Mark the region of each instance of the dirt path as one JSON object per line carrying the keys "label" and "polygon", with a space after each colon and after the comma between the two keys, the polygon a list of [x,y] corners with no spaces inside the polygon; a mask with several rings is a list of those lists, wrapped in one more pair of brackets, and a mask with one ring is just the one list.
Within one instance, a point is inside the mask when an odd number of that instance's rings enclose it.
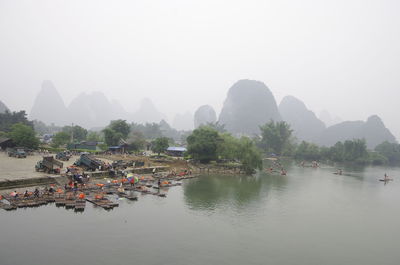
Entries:
{"label": "dirt path", "polygon": [[[19,158],[9,157],[5,152],[0,152],[0,181],[7,179],[9,180],[27,178],[46,176],[49,175],[41,172],[36,172],[34,167],[38,161],[42,159],[42,156],[37,154],[35,155],[29,156],[26,158]],[[72,165],[78,157],[73,157],[68,161],[62,161],[64,165],[62,173],[65,171],[66,166]]]}

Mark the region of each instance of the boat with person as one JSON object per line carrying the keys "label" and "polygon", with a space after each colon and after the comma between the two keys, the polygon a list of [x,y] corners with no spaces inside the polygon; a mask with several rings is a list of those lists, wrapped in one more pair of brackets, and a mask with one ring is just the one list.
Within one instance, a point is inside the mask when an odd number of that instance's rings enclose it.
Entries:
{"label": "boat with person", "polygon": [[393,181],[393,178],[390,178],[385,172],[384,177],[383,179],[380,179],[378,180],[384,182]]}

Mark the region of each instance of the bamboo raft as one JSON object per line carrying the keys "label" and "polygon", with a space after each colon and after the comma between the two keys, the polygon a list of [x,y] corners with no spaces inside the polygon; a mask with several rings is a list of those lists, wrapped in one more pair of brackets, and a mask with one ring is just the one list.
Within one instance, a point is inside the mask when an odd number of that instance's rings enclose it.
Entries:
{"label": "bamboo raft", "polygon": [[56,197],[55,200],[55,204],[57,207],[61,207],[65,206],[65,197],[63,196],[58,196],[60,197]]}
{"label": "bamboo raft", "polygon": [[37,207],[51,203],[54,203],[56,207],[64,207],[67,209],[74,209],[75,212],[81,212],[85,210],[86,204],[86,200],[95,206],[110,210],[120,205],[110,200],[106,195],[113,195],[133,201],[138,199],[136,192],[143,195],[152,195],[160,197],[167,197],[166,193],[160,191],[164,188],[168,188],[182,185],[182,183],[176,181],[185,179],[194,178],[195,176],[186,175],[180,176],[161,176],[161,179],[168,180],[167,183],[162,184],[160,188],[157,184],[158,178],[151,177],[147,179],[141,178],[138,182],[133,185],[125,179],[115,179],[106,183],[92,183],[83,185],[77,189],[73,187],[69,187],[64,190],[60,187],[58,188],[53,185],[54,192],[49,192],[46,187],[46,191],[41,191],[38,196],[34,196],[31,191],[27,197],[20,193],[15,197],[12,193],[3,195],[0,201],[0,208],[8,211],[17,209],[18,208]]}
{"label": "bamboo raft", "polygon": [[110,210],[114,208],[114,207],[118,207],[120,205],[117,203],[115,203],[104,197],[100,199],[92,198],[86,198],[86,202],[87,201],[95,205],[96,206],[100,207],[106,210]]}
{"label": "bamboo raft", "polygon": [[74,211],[79,212],[83,212],[85,209],[86,204],[86,200],[84,199],[79,199],[75,201],[75,206]]}
{"label": "bamboo raft", "polygon": [[138,197],[136,195],[128,194],[127,194],[123,192],[118,192],[117,196],[118,195],[120,197],[125,198],[129,200],[138,200]]}
{"label": "bamboo raft", "polygon": [[18,208],[14,205],[8,204],[6,204],[2,202],[0,202],[0,208],[5,210],[8,211],[15,210]]}

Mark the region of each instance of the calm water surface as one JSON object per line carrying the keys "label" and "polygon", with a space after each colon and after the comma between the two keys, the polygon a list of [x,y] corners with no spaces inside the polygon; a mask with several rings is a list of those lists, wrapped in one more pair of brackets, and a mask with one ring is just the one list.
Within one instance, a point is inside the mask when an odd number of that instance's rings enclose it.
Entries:
{"label": "calm water surface", "polygon": [[[284,177],[262,174],[252,177],[208,176],[186,181],[183,186],[169,189],[167,198],[160,198],[149,195],[139,197],[139,202],[120,201],[120,207],[109,212],[87,205],[85,212],[78,214],[53,205],[10,212],[0,211],[0,265],[48,265],[77,264],[81,265],[118,264],[225,264],[330,265],[349,264],[353,265],[400,264],[400,169],[372,167],[364,168],[346,168],[342,176],[331,174],[336,169],[327,167],[316,169],[288,166],[289,175]],[[398,179],[387,184],[377,181],[385,172]]]}

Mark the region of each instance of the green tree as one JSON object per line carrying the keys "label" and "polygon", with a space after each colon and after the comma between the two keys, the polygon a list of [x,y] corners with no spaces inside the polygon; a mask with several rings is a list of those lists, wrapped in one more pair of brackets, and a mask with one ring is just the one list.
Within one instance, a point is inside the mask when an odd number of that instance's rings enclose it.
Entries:
{"label": "green tree", "polygon": [[237,159],[240,151],[239,148],[239,140],[231,135],[230,133],[222,133],[224,134],[220,134],[221,140],[218,146],[217,152],[218,156],[222,159],[227,159],[232,160]]}
{"label": "green tree", "polygon": [[71,138],[69,133],[62,131],[55,134],[52,139],[52,146],[54,147],[58,147],[69,143]]}
{"label": "green tree", "polygon": [[130,131],[130,127],[126,122],[125,120],[115,120],[110,122],[109,126],[108,126],[104,129],[102,131],[104,135],[104,139],[105,143],[109,146],[113,146],[118,145],[121,139],[125,139],[127,138]]}
{"label": "green tree", "polygon": [[318,146],[314,144],[306,142],[307,141],[302,141],[298,146],[295,153],[295,158],[299,159],[312,160],[319,160],[321,157],[320,150]]}
{"label": "green tree", "polygon": [[6,132],[0,131],[0,138],[4,138],[3,137],[5,138],[9,136],[8,135]]}
{"label": "green tree", "polygon": [[27,119],[25,111],[13,112],[6,111],[5,113],[0,113],[0,131],[9,132],[12,130],[12,126],[15,124],[20,123],[29,126],[33,129],[33,123]]}
{"label": "green tree", "polygon": [[130,150],[134,151],[138,151],[143,150],[146,144],[146,140],[143,134],[144,133],[142,133],[138,131],[134,131],[130,133],[130,134],[127,141],[130,147]]}
{"label": "green tree", "polygon": [[11,131],[9,134],[14,143],[18,146],[25,147],[33,149],[37,149],[39,145],[39,140],[35,135],[35,133],[32,127],[21,123],[18,123],[13,125],[12,124]]}
{"label": "green tree", "polygon": [[68,133],[69,135],[73,134],[73,139],[78,142],[86,140],[86,139],[88,132],[87,130],[80,126],[76,125],[74,126],[64,126],[62,129],[62,131]]}
{"label": "green tree", "polygon": [[282,154],[284,150],[290,144],[290,141],[293,130],[290,129],[290,125],[283,121],[279,122],[272,121],[260,127],[262,139],[261,138],[261,143],[266,152],[273,152],[277,154]]}
{"label": "green tree", "polygon": [[241,163],[241,167],[246,173],[251,174],[257,169],[262,169],[262,160],[260,151],[256,146],[253,140],[247,137],[242,137],[239,139],[234,137],[228,133],[219,133],[214,129],[207,126],[202,126],[193,131],[191,135],[187,137],[188,147],[188,153],[192,155],[196,159],[203,163],[206,163],[217,158],[224,159],[233,160]]}
{"label": "green tree", "polygon": [[241,137],[239,141],[238,142],[239,146],[238,149],[239,150],[238,154],[238,158],[242,165],[242,168],[246,173],[251,174],[257,169],[262,169],[262,161],[261,154],[254,143],[250,138],[246,137]]}
{"label": "green tree", "polygon": [[114,130],[109,127],[105,127],[107,128],[103,129],[105,143],[109,146],[115,146],[119,144],[119,142],[123,137],[122,133],[118,132]]}
{"label": "green tree", "polygon": [[111,121],[110,125],[108,127],[116,132],[121,134],[123,139],[125,139],[127,138],[130,131],[130,127],[128,123],[124,120],[120,120],[122,119],[118,120]]}
{"label": "green tree", "polygon": [[89,132],[88,133],[86,139],[88,141],[102,142],[103,140],[101,134],[97,132],[91,131]]}
{"label": "green tree", "polygon": [[343,162],[344,160],[345,153],[344,144],[340,141],[334,145],[334,146],[330,148],[330,159],[333,161],[339,162]]}
{"label": "green tree", "polygon": [[165,137],[158,137],[160,138],[156,138],[152,143],[151,150],[159,155],[160,155],[160,153],[165,151],[169,146],[169,139]]}
{"label": "green tree", "polygon": [[343,145],[344,147],[344,158],[343,156],[344,161],[357,161],[362,162],[367,160],[368,153],[367,150],[366,141],[363,139],[356,139],[352,140],[346,140]]}
{"label": "green tree", "polygon": [[188,154],[190,154],[194,159],[198,160],[202,163],[207,163],[213,160],[217,159],[217,152],[218,146],[222,140],[217,131],[209,127],[205,126],[201,126],[193,131],[192,134],[187,137],[188,148]]}
{"label": "green tree", "polygon": [[375,151],[387,158],[388,162],[392,164],[399,163],[400,161],[400,145],[396,143],[390,143],[386,141],[376,146]]}

